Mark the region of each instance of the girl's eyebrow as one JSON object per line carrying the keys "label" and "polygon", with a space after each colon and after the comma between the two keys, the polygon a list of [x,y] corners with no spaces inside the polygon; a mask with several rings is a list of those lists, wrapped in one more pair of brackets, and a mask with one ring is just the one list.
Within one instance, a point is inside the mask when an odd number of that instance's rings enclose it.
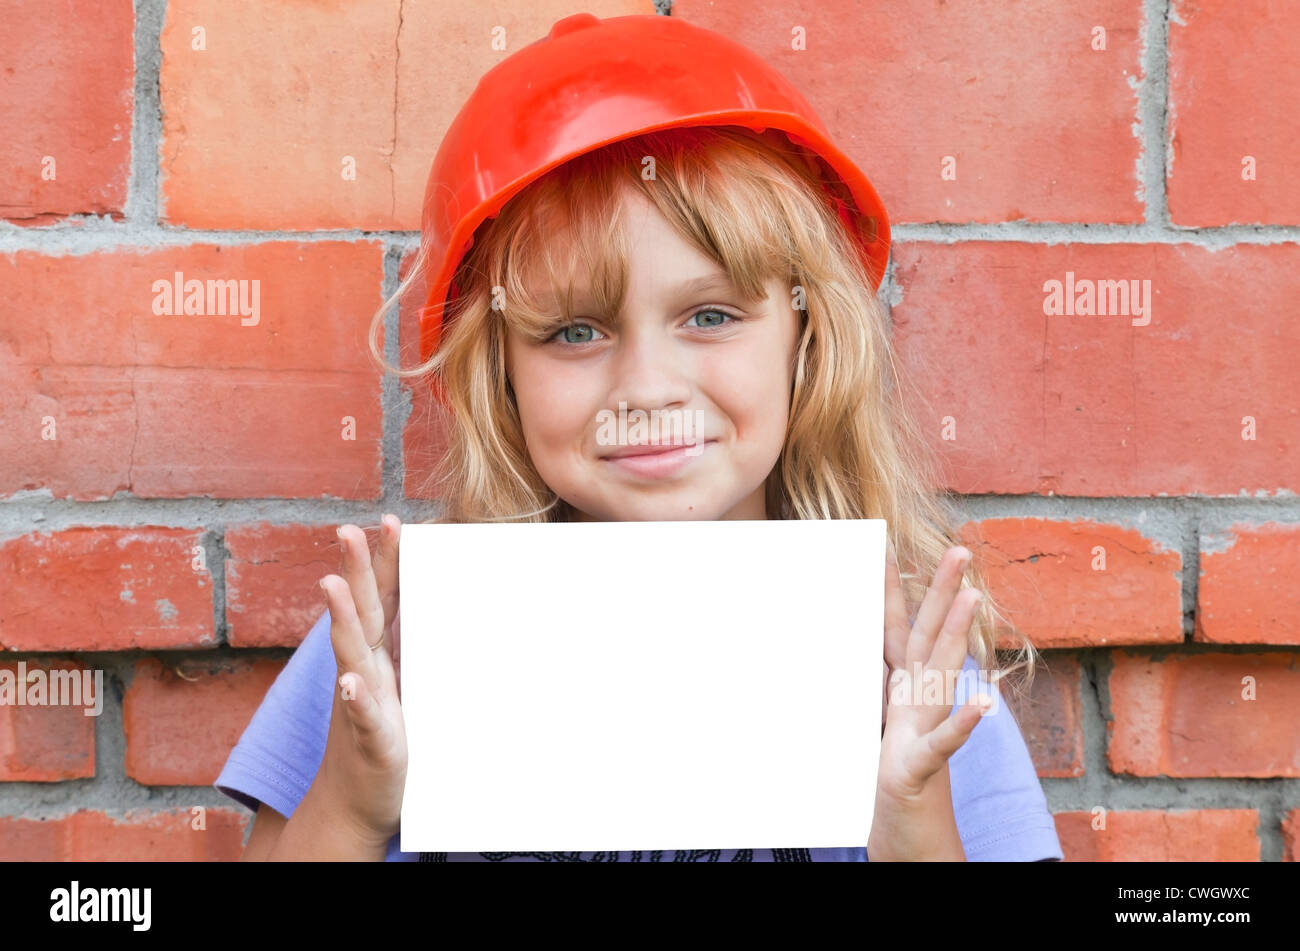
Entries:
{"label": "girl's eyebrow", "polygon": [[681,283],[677,288],[678,293],[685,295],[697,293],[709,290],[719,289],[736,290],[729,278],[724,273],[715,273],[698,277]]}
{"label": "girl's eyebrow", "polygon": [[[698,276],[681,282],[672,288],[671,292],[674,297],[684,298],[712,291],[724,291],[735,294],[743,299],[748,299],[724,272],[715,272]],[[586,295],[586,290],[584,289],[575,295],[576,299],[590,300]]]}
{"label": "girl's eyebrow", "polygon": [[[712,290],[726,290],[738,292],[738,290],[725,273],[717,272],[703,275],[679,283],[674,289],[674,293],[680,296],[686,296]],[[590,302],[590,290],[584,286],[578,286],[573,289],[573,294],[575,301]]]}

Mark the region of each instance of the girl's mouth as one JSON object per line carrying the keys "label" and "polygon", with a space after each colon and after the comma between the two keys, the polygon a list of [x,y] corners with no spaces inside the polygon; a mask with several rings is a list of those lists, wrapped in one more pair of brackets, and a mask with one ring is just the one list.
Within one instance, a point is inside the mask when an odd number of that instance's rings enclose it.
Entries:
{"label": "girl's mouth", "polygon": [[628,474],[643,478],[665,478],[675,474],[706,451],[716,440],[710,439],[698,443],[667,445],[646,445],[622,448],[614,454],[603,457],[603,461],[614,466]]}

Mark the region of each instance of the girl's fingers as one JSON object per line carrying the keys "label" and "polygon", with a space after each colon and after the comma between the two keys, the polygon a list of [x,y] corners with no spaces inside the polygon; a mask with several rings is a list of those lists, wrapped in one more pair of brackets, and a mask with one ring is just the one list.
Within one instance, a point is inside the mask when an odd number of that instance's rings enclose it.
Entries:
{"label": "girl's fingers", "polygon": [[396,614],[398,605],[398,553],[401,525],[400,521],[395,515],[385,514],[381,520],[378,545],[372,561],[372,565],[379,599],[383,609],[385,631],[389,628]]}
{"label": "girl's fingers", "polygon": [[372,568],[368,543],[362,530],[354,524],[345,524],[338,529],[338,535],[343,551],[341,574],[347,582],[366,643],[372,645],[378,643],[385,629],[383,608]]}
{"label": "girl's fingers", "polygon": [[968,702],[947,718],[929,734],[928,740],[931,751],[945,762],[964,744],[981,718],[982,711],[990,706],[986,695],[979,694],[970,698]]}
{"label": "girl's fingers", "polygon": [[331,619],[330,635],[339,674],[353,672],[373,683],[373,658],[358,618],[349,585],[339,575],[327,575],[319,582],[327,597]]}
{"label": "girl's fingers", "polygon": [[391,642],[391,656],[394,672],[395,684],[400,702],[401,696],[401,632],[400,609],[396,615],[390,632]]}
{"label": "girl's fingers", "polygon": [[882,734],[887,721],[889,682],[891,671],[890,665],[886,662],[883,667],[882,698],[882,715],[881,720],[882,730]]}
{"label": "girl's fingers", "polygon": [[923,742],[912,746],[914,761],[908,765],[913,781],[920,786],[945,765],[953,753],[964,744],[981,718],[981,711],[987,707],[980,706],[981,697],[976,696],[965,704],[926,735]]}
{"label": "girl's fingers", "polygon": [[904,666],[908,639],[910,631],[905,594],[902,589],[900,572],[892,544],[887,541],[887,549],[885,581],[884,634],[884,656],[887,664],[894,669]]}
{"label": "girl's fingers", "polygon": [[891,699],[903,698],[899,715],[910,719],[915,730],[923,735],[936,728],[949,713],[953,703],[952,690],[962,677],[970,630],[976,606],[983,595],[971,587],[957,596],[925,663],[916,663],[894,673],[895,682]]}
{"label": "girl's fingers", "polygon": [[914,662],[927,663],[933,643],[960,587],[965,568],[973,555],[961,545],[947,550],[936,571],[935,578],[929,587],[918,610],[907,645],[906,664],[910,666]]}
{"label": "girl's fingers", "polygon": [[969,633],[977,610],[983,599],[983,593],[973,587],[960,592],[955,599],[928,660],[927,667],[944,671],[961,671],[968,653]]}

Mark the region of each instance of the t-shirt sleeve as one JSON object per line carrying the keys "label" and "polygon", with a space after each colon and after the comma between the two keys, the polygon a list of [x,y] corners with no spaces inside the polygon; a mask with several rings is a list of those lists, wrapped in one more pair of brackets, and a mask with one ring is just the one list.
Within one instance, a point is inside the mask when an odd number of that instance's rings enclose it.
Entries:
{"label": "t-shirt sleeve", "polygon": [[[955,821],[968,861],[1017,861],[1064,860],[1051,814],[1019,726],[998,687],[996,703],[980,720],[965,743],[948,759]],[[965,703],[974,693],[993,692],[987,681],[980,681],[978,663],[968,655],[956,687],[954,710]]]}
{"label": "t-shirt sleeve", "polygon": [[230,754],[214,785],[216,789],[255,811],[260,801],[287,818],[292,814],[314,780],[324,755],[333,700],[333,687],[337,666],[331,645],[329,611],[323,613],[281,671]]}

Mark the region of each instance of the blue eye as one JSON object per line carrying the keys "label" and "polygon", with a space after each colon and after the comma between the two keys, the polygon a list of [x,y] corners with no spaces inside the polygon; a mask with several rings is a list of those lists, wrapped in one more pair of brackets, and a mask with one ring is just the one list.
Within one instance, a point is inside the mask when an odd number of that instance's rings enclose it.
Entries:
{"label": "blue eye", "polygon": [[[549,340],[572,346],[579,346],[604,338],[602,333],[589,325],[576,322],[561,327],[552,334]],[[694,326],[709,331],[719,329],[741,320],[730,313],[712,308],[704,308],[692,314],[688,322],[706,316],[719,318],[707,323],[695,323]]]}
{"label": "blue eye", "polygon": [[[583,332],[592,335],[600,335],[598,331],[588,325],[579,323],[573,323],[561,328],[550,339],[563,338],[564,343],[575,345],[586,343],[597,338],[593,336],[582,336]],[[571,332],[577,332],[580,339],[571,339]]]}
{"label": "blue eye", "polygon": [[734,316],[724,311],[713,309],[703,309],[692,315],[691,320],[704,315],[715,315],[728,319],[725,321],[709,324],[695,324],[703,329],[712,329],[725,326],[729,323],[738,320]]}

